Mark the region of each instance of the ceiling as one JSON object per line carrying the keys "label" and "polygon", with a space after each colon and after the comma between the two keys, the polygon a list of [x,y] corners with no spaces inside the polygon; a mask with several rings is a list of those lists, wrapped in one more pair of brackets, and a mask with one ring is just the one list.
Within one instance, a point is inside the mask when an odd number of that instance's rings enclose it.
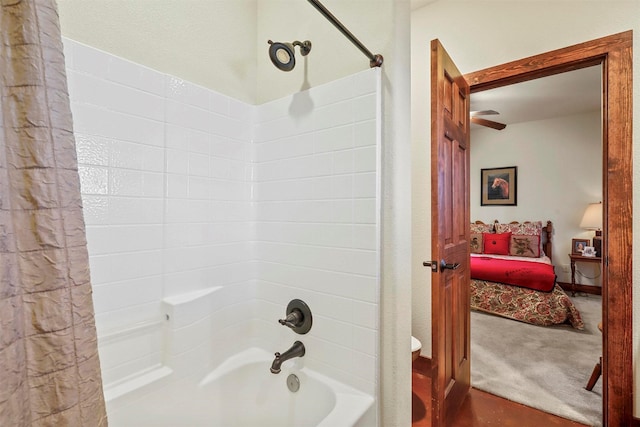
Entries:
{"label": "ceiling", "polygon": [[[601,73],[601,66],[593,66],[588,68],[572,71],[490,90],[471,94],[471,111],[490,110],[498,111],[500,115],[479,116],[487,119],[509,124],[531,121],[543,120],[566,115],[578,114],[600,110],[602,94]],[[472,129],[483,127],[476,125],[472,125]]]}

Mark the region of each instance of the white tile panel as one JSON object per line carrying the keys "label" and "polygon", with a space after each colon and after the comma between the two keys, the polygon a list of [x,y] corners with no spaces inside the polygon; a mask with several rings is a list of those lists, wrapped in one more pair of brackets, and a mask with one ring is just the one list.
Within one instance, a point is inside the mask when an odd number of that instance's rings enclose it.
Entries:
{"label": "white tile panel", "polygon": [[171,199],[188,198],[188,185],[189,177],[186,175],[170,173],[165,174],[166,184],[166,197]]}
{"label": "white tile panel", "polygon": [[352,248],[357,249],[366,249],[370,250],[375,251],[377,246],[377,241],[376,226],[372,224],[370,225],[355,225],[352,227],[353,237],[352,244]]}
{"label": "white tile panel", "polygon": [[86,135],[79,133],[75,134],[77,157],[78,163],[86,165],[109,166],[110,162],[111,144],[112,143],[109,139],[96,136]]}
{"label": "white tile panel", "polygon": [[165,97],[165,75],[157,71],[118,57],[112,57],[108,65],[107,78],[112,81],[119,83],[123,85],[147,92],[161,97]]}
{"label": "white tile panel", "polygon": [[189,171],[189,154],[187,151],[179,149],[166,149],[166,172],[170,174],[187,174]]}
{"label": "white tile panel", "polygon": [[86,166],[79,165],[78,170],[81,181],[81,191],[85,194],[109,194],[109,172],[108,168],[88,165]]}
{"label": "white tile panel", "polygon": [[179,101],[183,103],[187,103],[188,95],[188,83],[182,79],[172,76],[168,76],[165,80],[165,92],[166,98],[170,100]]}
{"label": "white tile panel", "polygon": [[109,198],[106,196],[96,196],[88,194],[83,194],[82,196],[84,220],[86,225],[102,225],[110,223],[109,212]]}
{"label": "white tile panel", "polygon": [[346,125],[348,126],[340,126],[323,129],[319,129],[314,135],[314,148],[315,152],[328,152],[349,149],[354,146],[354,126]]}
{"label": "white tile panel", "polygon": [[229,115],[231,118],[243,120],[245,123],[249,123],[251,118],[249,115],[252,108],[246,104],[232,99],[224,95],[215,92],[209,91],[209,98],[208,107],[209,111],[222,115]]}
{"label": "white tile panel", "polygon": [[375,121],[356,123],[353,129],[354,131],[354,147],[371,146],[376,146],[377,137]]}
{"label": "white tile panel", "polygon": [[317,87],[312,90],[310,96],[314,102],[314,106],[317,108],[343,101],[349,100],[355,97],[356,93],[354,89],[354,85],[357,79],[353,76],[348,76]]}
{"label": "white tile panel", "polygon": [[[162,320],[160,306],[160,301],[153,301],[153,302],[125,307],[120,308],[117,310],[101,313],[96,311],[96,325],[98,336],[98,342],[104,341],[105,337],[122,332],[126,332],[138,325],[143,325],[151,323],[156,323]],[[150,355],[152,350],[150,348]]]}
{"label": "white tile panel", "polygon": [[143,172],[143,182],[142,195],[143,197],[158,198],[163,198],[165,191],[165,176],[163,173],[151,172]]}
{"label": "white tile panel", "polygon": [[188,155],[188,174],[192,175],[205,177],[210,175],[209,168],[209,156],[204,154],[189,152]]}
{"label": "white tile panel", "polygon": [[354,175],[354,194],[358,196],[358,198],[375,198],[377,189],[377,174],[374,172],[367,173],[360,173]]}
{"label": "white tile panel", "polygon": [[188,137],[188,151],[193,152],[204,154],[209,154],[210,150],[211,142],[211,135],[205,132],[204,132],[194,130],[189,132]]}
{"label": "white tile panel", "polygon": [[376,211],[376,198],[363,198],[353,200],[354,210],[354,224],[375,224],[377,212]]}
{"label": "white tile panel", "polygon": [[161,275],[156,275],[133,279],[111,283],[99,286],[95,286],[93,290],[94,294],[95,307],[95,311],[99,313],[104,313],[117,310],[126,307],[136,306],[156,301],[162,298],[162,279]]}
{"label": "white tile panel", "polygon": [[73,58],[73,70],[85,73],[106,79],[107,75],[107,72],[112,56],[93,48],[73,41],[71,45],[71,50]]}
{"label": "white tile panel", "polygon": [[332,200],[330,204],[330,208],[331,214],[330,221],[334,223],[353,223],[354,214],[354,201],[350,199],[344,199],[342,200]]}
{"label": "white tile panel", "polygon": [[372,120],[376,118],[377,111],[378,107],[376,101],[377,94],[372,94],[361,97],[354,100],[354,121],[358,122],[368,120]]}
{"label": "white tile panel", "polygon": [[354,157],[354,172],[375,172],[377,167],[377,151],[376,146],[368,146],[370,147],[361,148],[353,151]]}
{"label": "white tile panel", "polygon": [[187,150],[188,146],[189,133],[189,129],[176,125],[165,123],[165,148],[172,148],[178,150]]}
{"label": "white tile panel", "polygon": [[354,119],[354,110],[355,106],[353,101],[344,101],[317,109],[314,113],[313,118],[313,131],[328,129],[329,128],[352,124]]}
{"label": "white tile panel", "polygon": [[163,199],[131,197],[111,196],[109,199],[109,219],[111,224],[159,224],[163,222],[164,215],[163,212]]}
{"label": "white tile panel", "polygon": [[116,196],[122,196],[141,197],[143,194],[143,174],[140,170],[135,170],[112,168],[110,176],[110,194]]}

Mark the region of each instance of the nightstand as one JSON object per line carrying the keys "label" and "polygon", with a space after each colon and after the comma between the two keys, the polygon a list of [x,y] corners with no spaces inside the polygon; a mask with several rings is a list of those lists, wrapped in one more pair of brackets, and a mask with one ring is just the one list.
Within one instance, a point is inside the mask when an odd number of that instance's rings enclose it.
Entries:
{"label": "nightstand", "polygon": [[592,263],[596,263],[601,264],[603,258],[599,257],[587,257],[580,255],[573,254],[569,254],[570,259],[571,273],[571,288],[572,296],[575,296],[575,265],[577,262]]}

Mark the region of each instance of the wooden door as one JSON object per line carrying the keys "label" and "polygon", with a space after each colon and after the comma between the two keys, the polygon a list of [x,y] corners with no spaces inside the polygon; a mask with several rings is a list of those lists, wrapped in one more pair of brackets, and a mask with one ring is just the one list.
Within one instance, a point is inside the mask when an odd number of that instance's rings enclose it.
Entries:
{"label": "wooden door", "polygon": [[469,113],[470,93],[469,86],[438,40],[432,40],[431,45],[431,160],[432,267],[432,373],[432,401],[433,427],[444,426],[451,420],[465,398],[470,388],[470,326],[469,265],[470,261],[469,238],[469,173],[470,161],[469,138]]}

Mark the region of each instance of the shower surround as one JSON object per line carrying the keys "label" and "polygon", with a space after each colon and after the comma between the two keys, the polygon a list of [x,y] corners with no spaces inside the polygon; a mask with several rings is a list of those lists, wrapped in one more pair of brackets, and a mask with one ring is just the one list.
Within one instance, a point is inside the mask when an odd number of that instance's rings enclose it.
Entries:
{"label": "shower surround", "polygon": [[[249,347],[260,347],[272,353],[285,350],[298,338],[307,346],[304,365],[373,396],[378,396],[380,252],[379,248],[380,104],[380,69],[372,69],[256,107],[66,39],[65,51],[78,153],[103,377],[106,393],[139,376],[162,377],[169,366],[174,380],[194,375]],[[311,332],[301,337],[277,323],[291,298],[302,298],[313,310],[314,322]],[[202,299],[200,315],[172,325],[172,312],[183,300]],[[204,346],[208,360],[200,360]]]}

